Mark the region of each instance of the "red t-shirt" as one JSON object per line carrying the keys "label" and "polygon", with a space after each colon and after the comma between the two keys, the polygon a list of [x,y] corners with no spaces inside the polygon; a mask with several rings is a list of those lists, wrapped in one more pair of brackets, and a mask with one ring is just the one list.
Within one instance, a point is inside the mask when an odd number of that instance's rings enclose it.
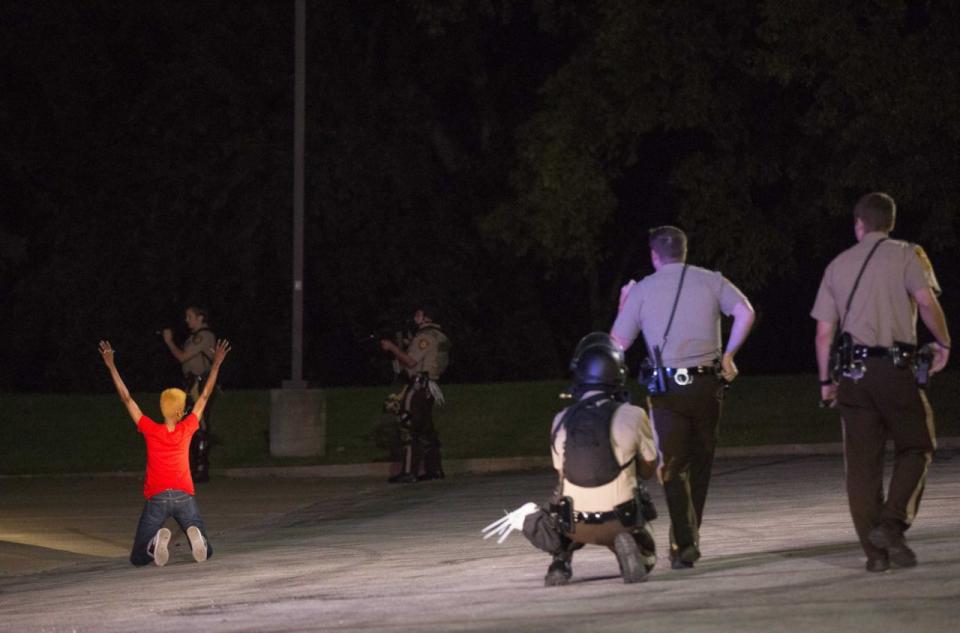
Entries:
{"label": "red t-shirt", "polygon": [[193,495],[195,491],[189,464],[189,448],[192,436],[199,427],[199,422],[195,414],[191,413],[180,421],[171,432],[165,424],[158,424],[146,416],[142,416],[136,426],[145,438],[147,451],[147,461],[144,485],[144,496],[148,499],[158,493],[168,489],[175,489]]}

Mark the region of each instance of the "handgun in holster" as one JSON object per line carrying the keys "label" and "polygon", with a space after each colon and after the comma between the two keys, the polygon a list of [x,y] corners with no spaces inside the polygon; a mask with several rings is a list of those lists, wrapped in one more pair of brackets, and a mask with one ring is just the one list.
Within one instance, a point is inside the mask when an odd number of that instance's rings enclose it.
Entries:
{"label": "handgun in holster", "polygon": [[661,395],[667,392],[666,379],[662,359],[662,354],[659,346],[654,346],[652,350],[652,363],[650,357],[646,358],[641,366],[640,381],[646,388],[650,395]]}
{"label": "handgun in holster", "polygon": [[922,389],[926,389],[930,376],[930,369],[934,357],[932,345],[928,344],[919,348],[914,356],[915,364],[915,374],[916,384]]}
{"label": "handgun in holster", "polygon": [[559,502],[555,504],[551,504],[551,510],[555,513],[559,527],[566,533],[571,534],[575,532],[574,510],[572,497],[565,496],[560,498]]}

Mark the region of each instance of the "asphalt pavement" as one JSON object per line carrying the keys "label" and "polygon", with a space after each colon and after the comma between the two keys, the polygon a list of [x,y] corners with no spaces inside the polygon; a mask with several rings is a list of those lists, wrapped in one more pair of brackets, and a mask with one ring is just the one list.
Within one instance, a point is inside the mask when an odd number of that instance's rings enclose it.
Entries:
{"label": "asphalt pavement", "polygon": [[[197,497],[216,555],[202,564],[192,561],[186,539],[176,528],[169,565],[134,568],[126,560],[142,502],[138,477],[47,477],[0,479],[0,632],[318,631],[585,631],[812,632],[956,631],[960,605],[960,459],[947,452],[933,463],[919,516],[908,536],[921,562],[918,568],[868,574],[849,518],[843,486],[843,462],[837,455],[724,458],[716,466],[700,541],[704,557],[692,571],[672,571],[664,554],[646,583],[623,585],[614,556],[605,549],[588,547],[574,555],[574,581],[567,587],[545,588],[542,580],[550,559],[515,533],[502,545],[481,539],[480,528],[527,501],[543,501],[556,478],[549,470],[455,475],[441,481],[398,486],[373,477],[218,477],[199,488]],[[653,525],[658,545],[665,544],[669,526],[659,486],[651,486],[662,515]]]}

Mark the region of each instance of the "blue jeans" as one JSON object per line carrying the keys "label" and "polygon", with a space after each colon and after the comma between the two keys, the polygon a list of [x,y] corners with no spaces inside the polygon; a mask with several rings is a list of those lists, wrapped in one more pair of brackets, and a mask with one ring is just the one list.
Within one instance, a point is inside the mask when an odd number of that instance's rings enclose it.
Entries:
{"label": "blue jeans", "polygon": [[184,532],[191,526],[197,526],[207,544],[208,558],[212,556],[214,550],[210,544],[194,497],[180,490],[169,489],[155,495],[146,501],[139,520],[130,559],[132,564],[142,566],[151,563],[154,559],[147,553],[147,546],[168,518],[172,517]]}

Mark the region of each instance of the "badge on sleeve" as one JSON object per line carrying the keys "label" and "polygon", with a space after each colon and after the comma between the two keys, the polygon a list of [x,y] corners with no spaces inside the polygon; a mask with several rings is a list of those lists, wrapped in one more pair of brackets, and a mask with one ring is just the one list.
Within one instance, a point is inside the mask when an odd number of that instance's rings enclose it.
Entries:
{"label": "badge on sleeve", "polygon": [[425,338],[424,338],[420,340],[419,345],[420,350],[424,350],[428,348],[430,344],[429,342],[430,341]]}
{"label": "badge on sleeve", "polygon": [[920,262],[924,270],[929,273],[933,272],[932,264],[922,247],[918,245],[914,245],[914,251]]}

